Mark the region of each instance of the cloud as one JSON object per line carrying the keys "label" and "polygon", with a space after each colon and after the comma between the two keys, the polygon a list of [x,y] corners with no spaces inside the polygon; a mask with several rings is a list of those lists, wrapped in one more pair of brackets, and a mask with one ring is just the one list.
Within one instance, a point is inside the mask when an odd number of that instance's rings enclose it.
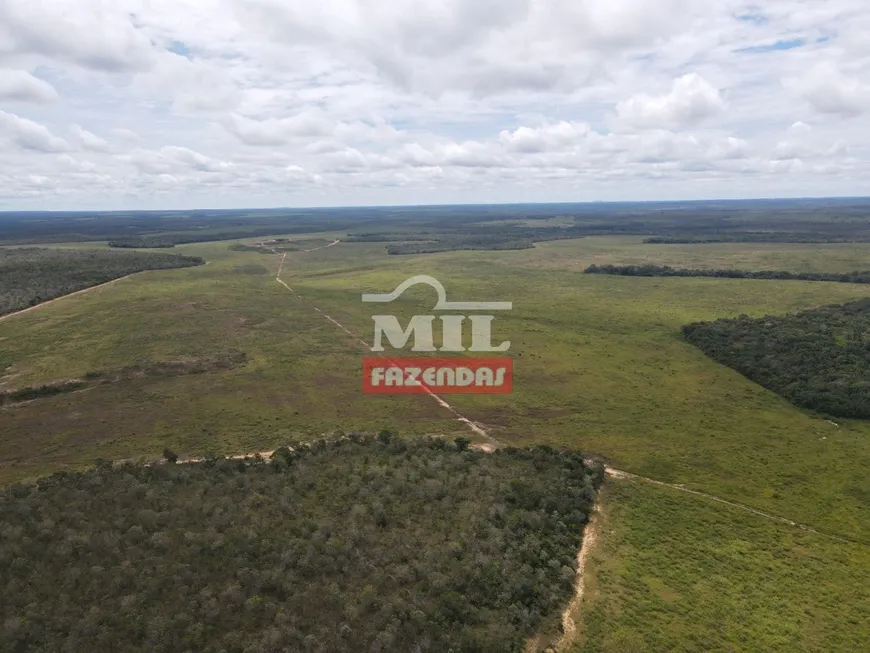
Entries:
{"label": "cloud", "polygon": [[77,140],[84,149],[99,152],[107,152],[111,150],[111,147],[107,141],[78,125],[73,125],[71,129]]}
{"label": "cloud", "polygon": [[147,150],[138,148],[129,154],[116,156],[118,160],[132,164],[139,172],[157,176],[165,174],[197,172],[202,173],[224,173],[232,171],[234,165],[230,162],[218,160],[182,146],[165,146],[157,150]]}
{"label": "cloud", "polygon": [[726,107],[719,90],[697,73],[691,73],[674,80],[670,92],[665,95],[653,96],[646,94],[638,94],[618,104],[617,111],[619,120],[628,126],[644,129],[690,127],[724,111]]}
{"label": "cloud", "polygon": [[518,152],[539,152],[550,151],[564,148],[583,140],[590,133],[591,129],[587,123],[578,123],[562,121],[557,124],[532,128],[523,126],[512,131],[504,130],[499,135],[499,141],[510,150]]}
{"label": "cloud", "polygon": [[113,0],[0,0],[0,123],[0,178],[3,208],[216,206],[626,199],[787,194],[862,194],[870,171],[870,40],[870,8],[864,0],[784,0],[759,7],[743,1],[641,0],[415,0],[411,5],[385,0],[243,0]]}
{"label": "cloud", "polygon": [[248,145],[257,146],[279,146],[284,145],[293,137],[321,137],[333,135],[336,125],[318,112],[305,112],[294,116],[277,119],[254,120],[233,113],[221,122],[222,126],[242,142]]}
{"label": "cloud", "polygon": [[852,117],[860,115],[870,109],[870,84],[855,77],[845,75],[836,64],[830,61],[816,64],[804,75],[799,78],[792,78],[786,81],[786,86],[790,88],[800,97],[821,113],[835,114],[845,117]]}
{"label": "cloud", "polygon": [[784,137],[777,141],[771,157],[771,161],[801,160],[805,161],[816,159],[841,157],[847,153],[849,148],[845,141],[840,138],[832,142],[827,134],[820,134],[810,125],[802,121],[797,121],[786,130]]}
{"label": "cloud", "polygon": [[0,100],[46,103],[58,99],[58,94],[52,85],[23,70],[0,69]]}
{"label": "cloud", "polygon": [[107,3],[89,1],[75,2],[68,0],[4,0],[0,5],[0,52],[3,57],[20,56],[36,56],[49,59],[62,60],[91,69],[107,71],[140,70],[148,67],[153,59],[152,45],[148,37],[136,28],[129,13],[124,11],[125,2]]}
{"label": "cloud", "polygon": [[25,118],[0,110],[0,137],[12,142],[22,149],[48,153],[61,152],[70,149],[68,143],[61,138],[55,136],[43,125]]}

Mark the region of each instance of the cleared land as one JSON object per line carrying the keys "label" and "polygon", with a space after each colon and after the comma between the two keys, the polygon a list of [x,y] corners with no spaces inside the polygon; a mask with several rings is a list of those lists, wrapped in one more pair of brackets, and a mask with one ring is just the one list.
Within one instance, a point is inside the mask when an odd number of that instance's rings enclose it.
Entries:
{"label": "cleared land", "polygon": [[[431,274],[446,284],[449,300],[514,301],[514,311],[496,320],[494,337],[512,340],[516,375],[513,397],[459,397],[451,401],[469,418],[484,423],[499,440],[512,444],[546,443],[594,454],[617,468],[715,495],[858,542],[870,543],[870,423],[845,420],[837,426],[809,414],[710,359],[680,338],[683,324],[726,317],[780,314],[869,296],[870,288],[855,284],[754,280],[603,277],[581,273],[589,264],[635,264],[831,272],[863,269],[870,258],[869,245],[643,245],[640,237],[609,237],[547,243],[517,252],[452,252],[423,256],[387,257],[382,244],[346,243],[308,254],[288,254],[284,277],[300,293],[366,340],[371,340],[371,307],[360,302],[362,292],[388,292],[410,275]],[[278,256],[228,250],[228,242],[178,246],[177,252],[203,256],[210,265],[186,270],[141,274],[121,284],[54,304],[0,324],[0,389],[6,390],[143,364],[245,351],[248,364],[231,370],[161,379],[143,378],[5,408],[0,413],[0,477],[7,482],[102,458],[157,457],[166,445],[184,455],[265,450],[335,430],[394,428],[405,433],[466,433],[462,426],[425,396],[365,397],[360,390],[361,350],[357,343],[274,281]],[[832,538],[807,533],[666,488],[644,486],[641,502],[631,504],[635,481],[612,481],[614,532],[661,538],[661,546],[621,546],[604,536],[602,550],[618,569],[598,621],[577,621],[590,650],[760,650],[805,633],[804,650],[850,650],[861,626],[850,621],[870,614],[854,592],[870,575],[866,544],[845,545]],[[626,586],[640,578],[677,587],[672,601],[654,610]],[[433,296],[409,293],[395,307],[403,316],[431,312]],[[741,630],[737,598],[743,591],[762,607]],[[718,610],[733,627],[707,647],[704,636]],[[704,554],[681,568],[667,541]],[[741,529],[727,556],[717,549],[727,528]],[[782,613],[797,613],[795,627],[784,635]],[[668,648],[671,625],[685,648]],[[825,632],[845,631],[825,641]],[[316,234],[330,240],[343,234]]]}
{"label": "cleared land", "polygon": [[586,599],[578,615],[579,640],[571,653],[643,653],[650,651],[690,653],[780,651],[784,653],[863,650],[870,635],[867,616],[870,612],[870,549],[865,545],[844,543],[799,530],[674,490],[629,479],[608,484],[602,495],[598,541],[587,565]]}

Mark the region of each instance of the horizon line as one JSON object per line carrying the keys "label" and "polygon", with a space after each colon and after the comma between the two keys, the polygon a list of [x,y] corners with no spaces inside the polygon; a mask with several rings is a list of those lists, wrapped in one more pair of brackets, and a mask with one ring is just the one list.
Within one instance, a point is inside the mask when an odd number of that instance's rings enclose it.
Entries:
{"label": "horizon line", "polygon": [[487,202],[404,204],[346,204],[307,206],[281,206],[259,207],[254,206],[182,208],[133,209],[129,208],[101,209],[0,209],[0,216],[7,214],[94,213],[145,213],[211,211],[229,212],[238,211],[318,211],[364,209],[398,209],[484,207],[539,206],[566,206],[631,205],[693,204],[720,203],[829,201],[857,200],[870,201],[870,195],[831,195],[833,196],[767,197],[681,199],[651,200],[600,200],[544,202],[539,201],[527,202]]}

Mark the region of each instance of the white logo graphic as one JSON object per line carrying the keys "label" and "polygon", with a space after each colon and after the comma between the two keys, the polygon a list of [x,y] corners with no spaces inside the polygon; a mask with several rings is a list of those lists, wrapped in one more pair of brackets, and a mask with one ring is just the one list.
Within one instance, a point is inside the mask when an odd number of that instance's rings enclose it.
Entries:
{"label": "white logo graphic", "polygon": [[[411,350],[415,352],[506,352],[511,344],[508,340],[495,347],[491,341],[491,328],[495,315],[444,315],[439,318],[442,324],[442,347],[436,348],[434,343],[433,326],[436,316],[430,315],[417,315],[411,319],[407,328],[403,330],[397,317],[392,315],[373,315],[375,328],[373,352],[384,352],[383,341],[384,336],[394,349],[403,349],[413,335],[415,343]],[[436,278],[426,275],[420,275],[405,280],[390,294],[364,294],[361,301],[369,303],[389,303],[395,301],[409,288],[419,284],[427,285],[436,290],[438,300],[433,310],[440,311],[512,311],[512,302],[448,302],[445,288]],[[471,326],[471,347],[463,347],[463,326],[467,319]]]}

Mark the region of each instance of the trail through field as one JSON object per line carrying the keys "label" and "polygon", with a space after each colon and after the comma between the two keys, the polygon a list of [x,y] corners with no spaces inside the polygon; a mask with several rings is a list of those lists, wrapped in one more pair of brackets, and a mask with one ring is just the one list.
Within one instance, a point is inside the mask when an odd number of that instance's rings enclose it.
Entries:
{"label": "trail through field", "polygon": [[598,507],[594,505],[589,522],[584,529],[581,547],[578,553],[574,596],[562,614],[562,636],[554,647],[557,652],[564,652],[575,642],[577,634],[577,627],[573,617],[579,612],[584,596],[587,564],[590,553],[597,543],[599,534],[600,520]]}
{"label": "trail through field", "polygon": [[[310,307],[361,345],[369,353],[371,348],[363,339],[296,291],[281,278],[286,264],[288,252],[282,254],[276,278],[277,282]],[[486,430],[460,413],[456,408],[428,388],[422,387],[426,394],[443,408],[452,413],[456,420],[466,425],[472,432],[498,446],[502,444],[488,434]],[[299,251],[298,255],[316,251],[337,245],[341,240],[337,240],[325,246]],[[392,363],[391,359],[381,354],[387,363]],[[271,249],[277,254],[277,250]]]}
{"label": "trail through field", "polygon": [[731,501],[703,492],[687,488],[680,484],[674,484],[661,481],[605,466],[606,474],[612,478],[635,480],[673,489],[682,492],[705,498],[764,518],[786,524],[813,534],[827,537],[844,543],[868,545],[868,543],[817,530],[810,526],[793,521],[787,518],[759,510],[746,505]]}
{"label": "trail through field", "polygon": [[66,294],[61,296],[12,313],[0,316],[0,322],[10,318],[39,309],[64,299],[92,291],[118,282],[133,275],[126,275],[106,282]]}

